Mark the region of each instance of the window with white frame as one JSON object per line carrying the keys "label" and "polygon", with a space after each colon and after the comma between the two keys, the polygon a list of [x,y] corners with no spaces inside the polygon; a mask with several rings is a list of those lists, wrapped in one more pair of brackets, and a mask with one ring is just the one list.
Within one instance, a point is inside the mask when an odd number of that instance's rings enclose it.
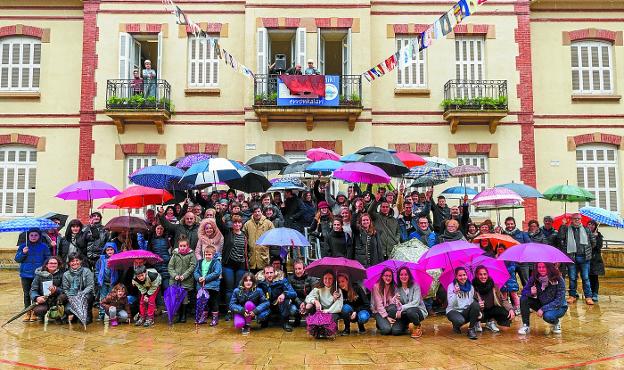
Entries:
{"label": "window with white frame", "polygon": [[619,206],[618,167],[618,151],[615,146],[603,145],[595,146],[581,146],[576,149],[577,179],[578,186],[587,189],[597,198],[586,205],[597,206],[611,211],[619,213]]}
{"label": "window with white frame", "polygon": [[146,156],[142,155],[138,156],[133,156],[129,155],[131,156],[126,156],[125,163],[125,183],[126,187],[133,185],[129,178],[130,175],[139,169],[157,164],[157,160],[156,156]]}
{"label": "window with white frame", "polygon": [[583,94],[609,94],[613,93],[612,45],[609,42],[589,41],[574,42],[571,47],[572,88],[574,93]]}
{"label": "window with white frame", "polygon": [[18,36],[20,37],[8,37],[0,38],[0,90],[9,91],[35,91],[39,90],[41,52],[41,44],[39,39],[28,37]]}
{"label": "window with white frame", "polygon": [[[488,172],[488,155],[470,154],[472,155],[463,154],[458,156],[457,161],[459,166],[466,165],[470,165],[478,167]],[[467,188],[471,188],[479,192],[485,190],[489,185],[489,178],[487,173],[481,175],[462,178],[462,184]],[[478,216],[483,216],[487,215],[487,212],[482,212],[471,209],[471,214]]]}
{"label": "window with white frame", "polygon": [[214,87],[218,85],[219,69],[219,60],[213,46],[214,38],[188,37],[188,44],[189,56],[188,83],[189,87]]}
{"label": "window with white frame", "polygon": [[[402,88],[423,88],[427,86],[426,65],[426,51],[412,53],[412,58],[403,69],[397,66],[397,87]],[[418,45],[417,38],[415,37],[401,37],[396,39],[396,45],[397,51],[400,51],[403,47],[411,45]]]}
{"label": "window with white frame", "polygon": [[458,36],[455,40],[456,72],[456,79],[461,80],[481,80],[485,79],[484,48],[485,41],[483,37],[463,36]]}
{"label": "window with white frame", "polygon": [[25,216],[34,214],[35,210],[36,176],[37,151],[33,148],[18,146],[8,145],[0,147],[0,216]]}
{"label": "window with white frame", "polygon": [[298,161],[304,161],[308,160],[307,158],[306,151],[285,151],[284,156],[285,159],[291,164]]}

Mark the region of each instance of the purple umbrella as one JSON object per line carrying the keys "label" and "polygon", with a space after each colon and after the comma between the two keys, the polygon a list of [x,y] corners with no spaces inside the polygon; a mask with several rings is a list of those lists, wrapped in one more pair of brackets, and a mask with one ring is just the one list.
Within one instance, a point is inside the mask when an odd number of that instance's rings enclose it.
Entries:
{"label": "purple umbrella", "polygon": [[185,289],[178,284],[174,284],[169,286],[165,291],[163,296],[168,318],[169,325],[173,325],[173,321],[176,314],[182,303],[186,297],[187,293]]}
{"label": "purple umbrella", "polygon": [[474,256],[483,254],[484,252],[481,248],[474,244],[463,240],[459,240],[455,241],[445,242],[436,245],[423,254],[417,263],[425,270],[438,268],[453,269],[453,265],[454,261],[466,260]]}
{"label": "purple umbrella", "polygon": [[196,297],[196,301],[195,324],[204,324],[206,321],[206,317],[204,314],[205,308],[208,302],[209,298],[209,292],[203,285],[198,291]]}
{"label": "purple umbrella", "polygon": [[366,269],[358,261],[341,257],[324,257],[311,263],[306,269],[309,275],[317,277],[321,277],[328,270],[335,272],[333,273],[343,272],[349,275],[352,282],[360,281],[366,278]]}
{"label": "purple umbrella", "polygon": [[440,283],[446,288],[454,279],[454,269],[457,267],[462,266],[466,268],[467,274],[470,281],[475,277],[476,268],[480,266],[486,267],[489,275],[492,279],[497,287],[501,287],[506,283],[510,276],[508,272],[505,264],[503,261],[482,255],[477,255],[466,261],[457,261],[452,265],[454,265],[453,269],[446,269],[441,275],[439,279]]}
{"label": "purple umbrella", "polygon": [[538,262],[551,263],[574,263],[567,255],[556,248],[552,247],[553,246],[537,243],[526,243],[524,244],[520,244],[509,248],[498,257],[499,260],[508,261],[540,263]]}
{"label": "purple umbrella", "polygon": [[198,153],[200,154],[192,154],[184,157],[179,160],[175,165],[175,167],[182,169],[188,169],[194,164],[198,162],[206,160],[212,158],[212,155],[208,154],[204,154]]}
{"label": "purple umbrella", "polygon": [[420,288],[421,294],[426,297],[433,281],[432,277],[416,263],[397,260],[388,260],[370,267],[366,270],[367,278],[364,282],[364,286],[371,292],[374,286],[379,281],[382,271],[386,268],[390,268],[397,279],[396,275],[399,269],[403,267],[407,267],[412,275],[416,283]]}
{"label": "purple umbrella", "polygon": [[145,262],[145,264],[151,264],[151,265],[162,262],[162,258],[155,254],[149,251],[139,249],[135,250],[124,251],[113,255],[107,261],[107,266],[112,269],[123,270],[133,266],[135,260],[139,259],[143,259]]}
{"label": "purple umbrella", "polygon": [[359,162],[352,162],[344,165],[339,168],[333,173],[333,177],[355,183],[365,183],[369,184],[382,183],[389,183],[391,179],[381,168],[367,163]]}
{"label": "purple umbrella", "polygon": [[66,200],[89,200],[106,198],[110,198],[120,194],[120,191],[106,182],[94,180],[87,181],[80,181],[63,188],[55,197]]}

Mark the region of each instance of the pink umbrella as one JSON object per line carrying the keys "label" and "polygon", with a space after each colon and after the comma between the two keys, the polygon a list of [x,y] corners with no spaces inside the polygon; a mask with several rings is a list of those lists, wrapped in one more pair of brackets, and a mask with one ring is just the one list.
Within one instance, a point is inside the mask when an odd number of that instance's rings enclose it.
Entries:
{"label": "pink umbrella", "polygon": [[139,186],[131,186],[115,197],[110,203],[119,207],[120,208],[141,208],[150,205],[157,204],[161,204],[170,200],[174,197],[165,190]]}
{"label": "pink umbrella", "polygon": [[483,254],[484,252],[481,248],[464,240],[458,240],[438,244],[431,248],[420,257],[418,263],[423,269],[427,270],[439,268],[450,269],[454,268],[453,264],[457,265],[458,261],[471,259],[474,256]]}
{"label": "pink umbrella", "polygon": [[488,188],[475,195],[472,201],[472,205],[479,207],[487,207],[493,209],[497,207],[503,208],[512,205],[519,205],[523,202],[523,198],[519,195],[511,190],[506,188],[496,187],[494,188]]}
{"label": "pink umbrella", "polygon": [[306,269],[309,275],[322,278],[322,276],[328,269],[336,273],[343,272],[349,275],[352,282],[363,280],[366,276],[366,271],[362,264],[355,260],[349,259],[342,257],[324,257],[311,263]]}
{"label": "pink umbrella", "polygon": [[423,297],[427,295],[430,289],[433,279],[425,270],[421,269],[419,265],[415,263],[397,260],[387,260],[376,265],[369,267],[366,271],[367,278],[364,282],[364,286],[371,292],[375,284],[379,281],[382,272],[385,268],[389,268],[393,271],[395,282],[398,278],[396,275],[399,269],[406,266],[410,271],[415,282],[420,288],[421,294]]}
{"label": "pink umbrella", "polygon": [[536,263],[540,262],[551,263],[573,263],[573,261],[564,253],[558,249],[548,245],[537,243],[526,243],[518,245],[509,248],[498,257],[499,260],[521,262],[529,262]]}
{"label": "pink umbrella", "polygon": [[106,182],[94,180],[87,181],[80,181],[63,188],[55,197],[66,200],[86,200],[90,201],[94,199],[110,198],[120,194],[120,191]]}
{"label": "pink umbrella", "polygon": [[351,162],[353,163],[348,163],[342,166],[333,173],[332,177],[355,183],[365,183],[369,184],[384,183],[389,183],[391,179],[381,168],[367,163],[359,162]]}
{"label": "pink umbrella", "polygon": [[454,279],[454,269],[457,267],[462,266],[466,268],[467,274],[470,281],[475,277],[476,268],[483,265],[488,271],[489,276],[491,277],[497,287],[501,287],[506,283],[510,276],[504,262],[493,258],[482,255],[477,255],[466,261],[455,261],[453,269],[446,269],[440,276],[439,281],[446,288]]}
{"label": "pink umbrella", "polygon": [[339,161],[341,156],[331,150],[323,148],[313,148],[306,151],[307,158],[313,161],[328,160],[332,160]]}
{"label": "pink umbrella", "polygon": [[144,250],[129,250],[112,255],[107,261],[107,265],[109,268],[121,270],[126,269],[133,266],[135,260],[140,259],[145,260],[145,264],[151,264],[151,265],[162,262],[162,258],[155,254],[151,252]]}

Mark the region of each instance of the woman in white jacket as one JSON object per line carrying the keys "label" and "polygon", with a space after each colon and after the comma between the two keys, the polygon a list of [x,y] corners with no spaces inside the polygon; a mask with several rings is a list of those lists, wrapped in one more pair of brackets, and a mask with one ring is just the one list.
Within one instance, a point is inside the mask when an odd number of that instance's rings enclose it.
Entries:
{"label": "woman in white jacket", "polygon": [[446,311],[446,316],[453,325],[453,330],[457,333],[461,333],[461,326],[468,322],[469,326],[467,335],[471,339],[477,339],[476,330],[476,326],[478,323],[480,312],[480,308],[479,304],[475,299],[475,292],[473,287],[468,278],[465,267],[457,267],[455,270],[455,280],[448,286],[447,291],[448,304]]}
{"label": "woman in white jacket", "polygon": [[328,270],[323,275],[322,280],[317,287],[313,289],[307,296],[305,300],[306,306],[306,311],[310,314],[318,311],[331,314],[336,323],[339,317],[338,314],[342,311],[343,301],[341,290],[336,287],[334,272]]}
{"label": "woman in white jacket", "polygon": [[411,333],[411,337],[415,339],[422,337],[422,333],[421,323],[427,315],[427,310],[423,301],[420,286],[414,283],[413,277],[410,271],[407,267],[402,267],[397,270],[397,279],[399,282],[399,286],[397,289],[399,296],[400,305],[396,315],[397,320],[402,322],[404,328],[408,328]]}

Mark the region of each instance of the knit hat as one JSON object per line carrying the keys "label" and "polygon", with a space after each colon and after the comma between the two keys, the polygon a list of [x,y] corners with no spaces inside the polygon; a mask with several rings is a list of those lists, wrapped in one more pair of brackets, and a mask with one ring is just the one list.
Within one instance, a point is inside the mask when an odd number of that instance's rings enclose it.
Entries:
{"label": "knit hat", "polygon": [[325,201],[320,201],[318,204],[317,208],[320,209],[325,208],[329,208],[329,206],[327,202]]}

